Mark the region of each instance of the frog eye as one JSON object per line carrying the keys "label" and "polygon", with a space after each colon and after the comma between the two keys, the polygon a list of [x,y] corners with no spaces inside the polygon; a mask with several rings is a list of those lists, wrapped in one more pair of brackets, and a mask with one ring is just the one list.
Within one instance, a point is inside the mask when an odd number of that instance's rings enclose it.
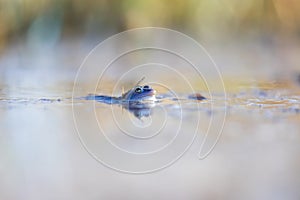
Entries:
{"label": "frog eye", "polygon": [[137,93],[141,93],[142,91],[143,90],[139,87],[135,89],[136,94]]}
{"label": "frog eye", "polygon": [[150,86],[146,85],[142,88],[146,89],[150,89]]}

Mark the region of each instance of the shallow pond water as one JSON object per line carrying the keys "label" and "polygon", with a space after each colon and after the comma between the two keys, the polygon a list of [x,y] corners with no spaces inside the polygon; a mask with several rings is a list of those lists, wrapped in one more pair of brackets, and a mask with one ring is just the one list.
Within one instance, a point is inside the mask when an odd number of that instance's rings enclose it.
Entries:
{"label": "shallow pond water", "polygon": [[[2,85],[0,100],[0,155],[1,159],[0,166],[1,180],[0,199],[78,199],[121,198],[125,195],[137,199],[148,196],[152,199],[166,195],[175,199],[220,198],[241,199],[253,198],[280,199],[284,196],[287,200],[300,198],[299,187],[300,161],[298,157],[300,150],[299,124],[300,120],[300,97],[296,90],[275,88],[267,90],[263,88],[245,89],[238,92],[228,92],[226,99],[216,94],[213,99],[198,101],[185,98],[190,94],[181,93],[181,100],[173,102],[168,94],[160,94],[163,100],[149,107],[133,110],[120,105],[109,105],[90,100],[84,100],[78,96],[72,97],[72,89],[54,88],[46,90],[17,88],[8,88]],[[127,173],[143,173],[138,176]],[[62,85],[73,85],[69,82]]]}
{"label": "shallow pond water", "polygon": [[[159,70],[152,73],[152,68],[144,68],[136,75],[124,79],[125,85],[120,84],[114,89],[118,79],[113,75],[120,72],[112,68],[105,81],[95,89],[88,76],[94,72],[92,69],[73,95],[74,80],[79,65],[97,41],[88,45],[72,41],[66,49],[62,46],[47,50],[43,48],[31,51],[25,46],[11,48],[2,55],[0,65],[0,199],[65,199],[173,199],[284,199],[295,200],[300,198],[300,161],[299,157],[300,149],[300,87],[291,76],[283,77],[292,71],[274,70],[273,66],[279,65],[279,59],[263,58],[265,50],[258,51],[252,42],[249,48],[241,48],[240,44],[232,51],[229,46],[210,48],[222,71],[226,89],[226,96],[220,92],[220,85],[213,85],[211,93],[200,87],[201,83],[189,79],[195,86],[196,91],[208,98],[202,101],[187,98],[194,92],[174,81],[167,71],[163,73]],[[144,73],[148,76],[145,81],[165,82],[174,87],[171,93],[155,84],[153,85],[161,102],[134,110],[121,105],[109,105],[81,98],[91,93],[111,95],[121,95],[123,86],[128,90]],[[270,69],[257,70],[265,66],[272,66]],[[280,74],[280,81],[272,72]],[[261,78],[262,74],[270,75],[265,79]],[[190,78],[191,71],[185,75]],[[266,65],[265,60],[272,62]]]}

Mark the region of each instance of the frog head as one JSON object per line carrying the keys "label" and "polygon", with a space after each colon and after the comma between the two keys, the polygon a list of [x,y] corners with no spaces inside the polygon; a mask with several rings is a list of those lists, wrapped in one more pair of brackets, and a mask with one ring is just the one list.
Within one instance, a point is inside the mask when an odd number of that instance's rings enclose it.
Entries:
{"label": "frog head", "polygon": [[156,99],[155,97],[156,91],[148,85],[138,85],[136,86],[121,96],[123,100],[132,101],[155,101]]}

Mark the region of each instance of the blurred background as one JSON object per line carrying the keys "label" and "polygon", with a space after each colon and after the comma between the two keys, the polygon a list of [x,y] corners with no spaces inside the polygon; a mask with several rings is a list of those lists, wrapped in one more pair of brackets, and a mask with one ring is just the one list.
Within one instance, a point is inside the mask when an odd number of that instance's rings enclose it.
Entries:
{"label": "blurred background", "polygon": [[[97,44],[112,35],[130,29],[151,26],[168,28],[180,31],[194,38],[208,50],[216,61],[223,73],[240,77],[249,76],[254,79],[264,78],[279,78],[286,77],[290,78],[291,74],[299,73],[299,58],[300,16],[299,12],[300,4],[298,0],[248,0],[244,1],[232,0],[213,0],[209,1],[201,0],[162,0],[143,1],[133,0],[102,0],[98,1],[62,0],[0,0],[0,38],[1,70],[9,65],[4,60],[15,66],[18,59],[21,68],[32,67],[39,64],[32,62],[32,56],[35,61],[40,55],[41,49],[49,55],[38,60],[43,60],[48,64],[37,68],[62,68],[66,69],[77,68],[87,53]],[[51,55],[55,54],[55,60]]]}
{"label": "blurred background", "polygon": [[19,39],[28,39],[34,36],[38,36],[43,37],[45,41],[51,37],[57,37],[56,41],[72,36],[92,36],[96,37],[114,34],[128,29],[147,26],[156,26],[179,30],[198,38],[205,37],[225,39],[260,38],[258,37],[269,38],[269,42],[280,39],[285,41],[299,38],[300,15],[298,11],[300,6],[298,0],[247,0],[242,2],[235,0],[214,0],[210,1],[196,0],[181,1],[179,0],[170,1],[166,0],[162,1],[157,0],[149,1],[128,0],[116,1],[118,0],[87,1],[83,2],[78,0],[74,1],[68,0],[55,1],[45,0],[15,0],[9,1],[1,0],[1,47],[2,51],[9,45]]}

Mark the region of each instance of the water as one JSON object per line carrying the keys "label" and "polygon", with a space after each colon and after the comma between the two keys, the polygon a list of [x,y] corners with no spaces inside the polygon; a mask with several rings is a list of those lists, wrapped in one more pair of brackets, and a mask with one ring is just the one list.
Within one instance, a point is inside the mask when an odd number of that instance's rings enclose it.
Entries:
{"label": "water", "polygon": [[[208,99],[200,101],[187,98],[193,91],[170,82],[177,96],[158,85],[153,85],[162,101],[152,106],[132,110],[120,105],[109,105],[79,98],[94,92],[111,95],[121,94],[122,86],[128,89],[140,78],[140,74],[119,83],[115,89],[116,79],[108,77],[96,88],[88,79],[84,80],[72,98],[74,81],[78,64],[88,51],[77,45],[62,52],[75,59],[67,59],[49,55],[34,53],[34,59],[27,53],[21,54],[21,59],[13,53],[4,55],[1,62],[0,99],[0,199],[159,199],[164,198],[185,199],[299,199],[300,173],[299,147],[300,97],[299,86],[291,79],[280,82],[268,79],[261,81],[254,80],[250,77],[232,83],[232,78],[224,76],[227,92],[225,98],[217,85],[212,91],[212,96],[204,89],[196,90]],[[165,74],[157,74],[156,81],[163,80],[171,82]],[[75,52],[71,49],[83,49],[81,53]],[[147,81],[151,82],[152,78],[149,74]]]}
{"label": "water", "polygon": [[[222,102],[226,99],[211,99],[199,101],[185,99],[180,102],[165,100],[148,109],[132,112],[118,105],[108,105],[89,100],[71,99],[71,90],[52,89],[48,91],[34,90],[27,91],[22,88],[10,90],[1,87],[0,114],[1,118],[0,127],[1,136],[0,143],[1,199],[64,199],[125,198],[160,198],[162,195],[176,199],[195,199],[199,197],[210,198],[260,198],[279,199],[283,196],[289,199],[297,199],[300,195],[298,190],[299,186],[299,122],[300,117],[299,108],[300,96],[294,93],[283,92],[279,89],[265,90],[258,89],[235,93],[229,93],[225,107]],[[227,112],[222,135],[213,151],[203,160],[198,160],[198,154],[212,114],[220,121],[225,108]],[[181,131],[172,146],[157,157],[124,155],[114,149],[104,140],[108,138],[120,148],[132,153],[148,153],[164,147],[174,136],[180,122],[182,123]],[[164,170],[149,174],[139,175],[130,175],[118,172],[108,167],[126,171],[146,171],[167,165],[189,145],[194,136],[195,124],[200,120],[196,139],[189,150],[177,161]],[[99,134],[99,128],[93,121],[98,119],[106,136]],[[217,136],[212,133],[208,138],[208,145],[212,145]],[[80,128],[80,138],[75,128],[74,111],[78,130]],[[87,145],[90,155],[82,144]],[[164,131],[156,133],[161,126]],[[104,166],[97,159],[105,161]],[[210,109],[213,101],[214,108]],[[70,82],[63,85],[71,85]],[[123,133],[127,132],[130,136]]]}

